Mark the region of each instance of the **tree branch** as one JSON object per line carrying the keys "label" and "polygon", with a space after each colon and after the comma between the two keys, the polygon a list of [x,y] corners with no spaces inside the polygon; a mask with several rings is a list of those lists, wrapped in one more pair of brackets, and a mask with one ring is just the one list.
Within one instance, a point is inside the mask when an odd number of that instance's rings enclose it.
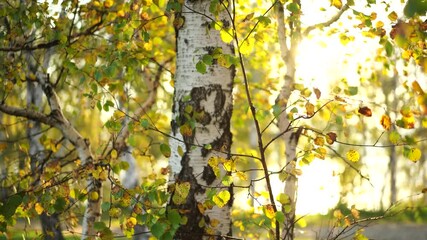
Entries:
{"label": "tree branch", "polygon": [[50,126],[57,126],[57,121],[50,116],[43,113],[26,108],[20,108],[12,106],[7,105],[3,103],[1,104],[0,105],[0,111],[7,114],[19,117],[23,117],[31,120],[40,122]]}
{"label": "tree branch", "polygon": [[311,26],[307,27],[303,33],[303,36],[307,36],[312,30],[319,28],[327,27],[331,25],[333,23],[340,19],[344,12],[349,9],[349,5],[347,4],[345,4],[340,10],[339,12],[330,19],[327,21],[321,23],[315,24]]}
{"label": "tree branch", "polygon": [[[57,39],[52,41],[38,44],[33,46],[34,45],[28,45],[28,43],[24,43],[22,46],[18,47],[0,47],[0,52],[12,52],[25,51],[23,50],[30,51],[40,49],[47,49],[56,46],[60,44],[60,40]],[[67,42],[70,42],[76,38],[90,35],[97,31],[99,26],[101,26],[103,22],[103,18],[101,16],[101,20],[84,31],[73,35],[67,39]]]}

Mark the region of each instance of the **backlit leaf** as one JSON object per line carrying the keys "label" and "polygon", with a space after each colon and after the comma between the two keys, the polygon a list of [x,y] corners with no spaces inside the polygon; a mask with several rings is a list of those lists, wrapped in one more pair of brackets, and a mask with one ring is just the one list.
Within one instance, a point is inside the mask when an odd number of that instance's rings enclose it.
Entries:
{"label": "backlit leaf", "polygon": [[354,218],[354,219],[358,219],[360,218],[360,214],[358,210],[356,209],[354,205],[351,207],[351,213]]}
{"label": "backlit leaf", "polygon": [[288,195],[284,193],[280,193],[277,197],[277,200],[283,205],[290,203],[290,199]]}
{"label": "backlit leaf", "polygon": [[248,21],[252,19],[254,15],[254,13],[249,13],[251,14],[246,15],[244,19],[243,18],[243,22]]}
{"label": "backlit leaf", "polygon": [[230,199],[230,195],[229,191],[225,190],[223,190],[216,194],[217,195],[213,196],[212,201],[220,208],[224,207],[228,202]]}
{"label": "backlit leaf", "polygon": [[413,162],[417,162],[421,157],[422,154],[420,149],[416,148],[404,148],[404,156]]}
{"label": "backlit leaf", "polygon": [[366,107],[360,107],[358,111],[359,113],[367,117],[371,117],[372,116],[372,112],[370,108],[365,106]]}
{"label": "backlit leaf", "polygon": [[398,16],[396,12],[394,11],[393,11],[389,14],[388,15],[389,20],[393,22],[397,20],[398,18]]}
{"label": "backlit leaf", "polygon": [[318,100],[321,96],[321,92],[318,88],[314,88],[314,92],[316,96],[316,97]]}
{"label": "backlit leaf", "polygon": [[347,159],[350,161],[355,162],[359,161],[360,157],[360,155],[356,150],[350,149],[352,150],[349,150],[346,154]]}
{"label": "backlit leaf", "polygon": [[341,9],[342,7],[342,1],[340,0],[331,0],[331,5],[337,8],[337,9]]}
{"label": "backlit leaf", "polygon": [[265,214],[268,218],[273,219],[275,216],[275,212],[273,206],[274,205],[269,204],[267,205],[265,205],[263,209]]}
{"label": "backlit leaf", "polygon": [[325,142],[325,140],[323,136],[317,136],[314,140],[314,144],[319,146],[323,146]]}
{"label": "backlit leaf", "polygon": [[314,107],[315,109],[314,105],[309,102],[307,102],[305,106],[307,114],[307,116],[312,116],[314,113]]}
{"label": "backlit leaf", "polygon": [[420,95],[424,95],[424,91],[423,90],[419,84],[418,81],[413,81],[412,84],[412,88],[416,94]]}
{"label": "backlit leaf", "polygon": [[380,122],[384,129],[388,131],[389,129],[390,131],[391,125],[391,120],[389,116],[387,115],[382,115]]}
{"label": "backlit leaf", "polygon": [[327,143],[331,145],[335,142],[337,137],[336,133],[332,132],[328,132],[326,135],[326,139]]}

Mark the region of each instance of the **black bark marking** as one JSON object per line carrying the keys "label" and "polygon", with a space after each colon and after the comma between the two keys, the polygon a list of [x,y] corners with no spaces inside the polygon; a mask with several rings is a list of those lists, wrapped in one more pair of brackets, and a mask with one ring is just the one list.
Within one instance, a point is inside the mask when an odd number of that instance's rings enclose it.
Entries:
{"label": "black bark marking", "polygon": [[211,166],[207,165],[208,166],[205,166],[203,171],[202,178],[202,179],[206,181],[207,185],[211,185],[216,178],[215,174]]}
{"label": "black bark marking", "polygon": [[[190,190],[188,195],[184,204],[178,205],[171,201],[170,200],[170,205],[172,209],[181,209],[183,213],[182,215],[187,216],[188,220],[186,225],[181,225],[175,234],[174,239],[202,239],[204,232],[204,227],[199,227],[199,222],[204,216],[199,210],[197,206],[198,203],[195,198],[196,194],[202,194],[206,191],[197,183],[197,180],[193,174],[193,169],[189,165],[190,158],[186,152],[181,160],[182,168],[181,172],[177,175],[180,182],[190,182]],[[174,193],[172,193],[172,199]]]}

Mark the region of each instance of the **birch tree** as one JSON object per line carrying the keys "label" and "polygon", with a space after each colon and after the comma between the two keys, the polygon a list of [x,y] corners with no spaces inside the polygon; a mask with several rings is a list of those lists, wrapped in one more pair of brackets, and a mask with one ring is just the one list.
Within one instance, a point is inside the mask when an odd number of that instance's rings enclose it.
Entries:
{"label": "birch tree", "polygon": [[171,170],[170,183],[174,188],[169,205],[172,209],[179,209],[187,219],[186,223],[180,226],[175,235],[174,239],[204,239],[210,236],[223,236],[231,234],[231,222],[230,211],[232,203],[232,187],[221,184],[221,179],[227,173],[218,170],[229,161],[231,143],[230,120],[232,112],[232,92],[234,73],[233,67],[227,68],[219,65],[217,60],[213,60],[214,55],[234,54],[232,45],[223,42],[218,31],[211,24],[212,19],[222,20],[224,24],[230,24],[228,17],[218,1],[213,10],[210,1],[202,1],[185,1],[175,19],[177,30],[177,64],[174,85],[173,112],[171,125],[172,129],[170,166]]}

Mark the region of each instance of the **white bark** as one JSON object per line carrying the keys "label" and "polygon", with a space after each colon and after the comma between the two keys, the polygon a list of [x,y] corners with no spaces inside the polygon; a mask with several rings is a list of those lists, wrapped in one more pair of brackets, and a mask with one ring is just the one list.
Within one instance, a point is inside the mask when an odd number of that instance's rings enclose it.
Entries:
{"label": "white bark", "polygon": [[284,17],[284,12],[283,5],[280,5],[278,9],[278,35],[282,58],[286,66],[286,73],[284,79],[285,83],[284,83],[276,100],[276,103],[280,106],[281,113],[278,117],[278,124],[279,131],[284,133],[282,137],[286,147],[285,151],[286,161],[286,171],[289,175],[285,182],[284,194],[289,195],[291,211],[285,214],[286,217],[283,231],[284,239],[294,239],[294,226],[297,195],[297,177],[293,174],[296,161],[296,149],[298,142],[299,135],[293,132],[288,130],[290,123],[286,110],[288,107],[288,101],[291,95],[294,86],[296,67],[295,58],[299,40],[297,36],[300,33],[291,34],[290,48],[288,48],[287,43],[286,29]]}
{"label": "white bark", "polygon": [[[196,72],[196,64],[204,54],[209,54],[209,49],[220,47],[225,54],[233,53],[232,46],[224,43],[221,39],[218,31],[210,29],[206,26],[209,19],[199,14],[192,12],[192,10],[205,14],[215,19],[209,11],[210,1],[204,0],[202,1],[185,1],[182,14],[185,19],[183,27],[178,31],[177,48],[177,65],[175,85],[174,104],[172,120],[172,132],[173,138],[169,139],[172,152],[170,159],[171,173],[170,183],[174,183],[176,179],[181,182],[191,182],[191,189],[187,201],[184,205],[192,209],[189,218],[188,224],[179,229],[176,237],[181,240],[191,236],[195,239],[201,239],[206,229],[196,229],[199,220],[203,218],[209,221],[215,219],[220,222],[217,227],[207,226],[213,229],[213,235],[226,235],[231,233],[230,204],[226,204],[223,208],[215,207],[202,214],[197,210],[197,203],[203,203],[206,199],[205,186],[213,187],[221,186],[220,179],[216,179],[207,163],[212,156],[219,156],[227,159],[228,154],[219,152],[229,152],[231,143],[230,121],[232,106],[232,83],[235,70],[222,67],[215,63],[208,67],[206,75]],[[197,120],[191,136],[183,136],[180,132],[180,127],[185,123],[184,110],[187,105],[192,105],[194,112],[204,112],[204,117]],[[196,146],[202,146],[209,143],[213,150],[207,150]],[[220,17],[221,21],[229,18],[223,12]],[[178,147],[180,146],[184,153],[182,157],[179,153]],[[184,100],[186,96],[191,96],[189,101]],[[175,206],[180,208],[184,206]]]}

